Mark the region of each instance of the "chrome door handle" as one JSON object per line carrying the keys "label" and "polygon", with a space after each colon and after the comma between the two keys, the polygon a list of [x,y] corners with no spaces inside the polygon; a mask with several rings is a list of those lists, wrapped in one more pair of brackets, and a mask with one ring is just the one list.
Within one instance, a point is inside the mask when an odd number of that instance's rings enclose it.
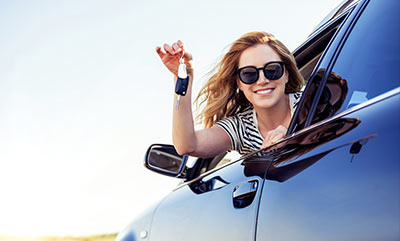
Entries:
{"label": "chrome door handle", "polygon": [[246,207],[250,205],[254,199],[258,186],[258,181],[256,180],[252,180],[236,185],[233,191],[233,204],[235,208],[242,208]]}

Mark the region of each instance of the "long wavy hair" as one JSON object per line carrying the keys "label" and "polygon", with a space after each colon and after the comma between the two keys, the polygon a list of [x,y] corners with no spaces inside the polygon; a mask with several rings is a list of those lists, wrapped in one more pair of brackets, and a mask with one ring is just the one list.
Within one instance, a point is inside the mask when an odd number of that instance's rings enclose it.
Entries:
{"label": "long wavy hair", "polygon": [[297,68],[295,60],[293,56],[283,43],[278,40],[271,34],[264,32],[251,32],[244,35],[232,43],[228,51],[210,73],[211,76],[201,89],[195,101],[198,108],[205,106],[198,115],[196,119],[207,128],[211,127],[216,122],[226,117],[234,115],[244,110],[251,105],[244,95],[243,91],[239,91],[236,80],[238,79],[237,72],[239,60],[243,51],[250,47],[260,44],[266,44],[272,48],[280,57],[284,64],[289,76],[288,82],[285,87],[285,94],[298,92],[304,83],[304,80]]}

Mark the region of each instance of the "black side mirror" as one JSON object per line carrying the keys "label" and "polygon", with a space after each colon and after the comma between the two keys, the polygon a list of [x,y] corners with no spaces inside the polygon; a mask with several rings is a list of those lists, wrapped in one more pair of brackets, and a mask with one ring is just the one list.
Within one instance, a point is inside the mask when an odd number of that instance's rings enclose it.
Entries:
{"label": "black side mirror", "polygon": [[182,156],[177,153],[173,145],[161,144],[152,144],[148,149],[145,156],[145,164],[146,168],[158,173],[169,176],[176,177],[182,177],[181,175],[185,169],[188,156]]}

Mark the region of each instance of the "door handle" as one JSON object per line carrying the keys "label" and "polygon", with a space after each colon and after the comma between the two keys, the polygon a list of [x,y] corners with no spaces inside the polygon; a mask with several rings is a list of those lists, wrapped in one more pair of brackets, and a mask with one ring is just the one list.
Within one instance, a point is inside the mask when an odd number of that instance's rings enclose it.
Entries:
{"label": "door handle", "polygon": [[256,180],[252,180],[236,185],[233,191],[233,204],[235,208],[243,208],[249,206],[252,202],[253,201],[257,191],[258,187],[258,181]]}

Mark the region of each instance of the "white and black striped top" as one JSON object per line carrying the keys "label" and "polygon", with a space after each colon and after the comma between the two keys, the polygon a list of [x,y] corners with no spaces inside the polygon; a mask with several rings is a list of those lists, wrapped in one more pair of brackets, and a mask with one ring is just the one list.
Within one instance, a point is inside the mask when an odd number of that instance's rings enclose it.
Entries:
{"label": "white and black striped top", "polygon": [[[242,112],[235,115],[223,119],[219,121],[215,124],[223,128],[231,139],[232,149],[237,151],[243,155],[260,149],[263,139],[259,131],[257,122],[256,113],[252,106]],[[293,115],[302,94],[300,91],[296,93],[289,93],[289,100],[291,109],[291,113],[293,117]]]}

